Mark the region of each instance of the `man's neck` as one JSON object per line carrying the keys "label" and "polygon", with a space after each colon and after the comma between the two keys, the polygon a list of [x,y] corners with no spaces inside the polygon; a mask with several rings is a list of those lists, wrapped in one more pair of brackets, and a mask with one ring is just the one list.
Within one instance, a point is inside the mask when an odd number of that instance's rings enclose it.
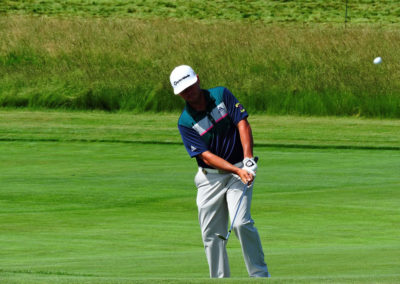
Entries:
{"label": "man's neck", "polygon": [[205,111],[207,108],[207,101],[204,94],[204,92],[202,89],[201,96],[200,94],[199,99],[193,102],[189,102],[190,107],[197,111]]}

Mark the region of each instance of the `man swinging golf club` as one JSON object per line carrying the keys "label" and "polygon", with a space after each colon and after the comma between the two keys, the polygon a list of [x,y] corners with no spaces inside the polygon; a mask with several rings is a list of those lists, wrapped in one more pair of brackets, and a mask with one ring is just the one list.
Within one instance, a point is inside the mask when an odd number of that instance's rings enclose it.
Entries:
{"label": "man swinging golf club", "polygon": [[178,127],[185,147],[191,157],[196,157],[199,169],[195,177],[195,183],[198,190],[197,199],[198,213],[202,236],[210,271],[210,277],[217,278],[230,277],[230,271],[226,247],[229,236],[228,229],[229,216],[232,220],[231,227],[240,241],[245,262],[250,277],[269,277],[267,266],[264,260],[264,256],[259,235],[250,214],[253,184],[257,168],[256,160],[253,156],[253,141],[251,128],[247,120],[248,114],[244,108],[227,88],[219,87],[206,90],[200,88],[199,78],[190,66],[182,65],[175,68],[170,75],[170,81],[175,95],[179,95],[187,102],[178,122]]}

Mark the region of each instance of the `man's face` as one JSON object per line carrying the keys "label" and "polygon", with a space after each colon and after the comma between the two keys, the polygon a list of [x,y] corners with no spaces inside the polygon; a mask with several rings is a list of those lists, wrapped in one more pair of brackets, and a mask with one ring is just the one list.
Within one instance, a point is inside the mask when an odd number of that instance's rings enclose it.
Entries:
{"label": "man's face", "polygon": [[199,85],[199,81],[196,82],[196,83],[182,91],[179,95],[186,101],[190,103],[191,102],[195,102],[200,99],[199,98],[201,94],[201,90]]}

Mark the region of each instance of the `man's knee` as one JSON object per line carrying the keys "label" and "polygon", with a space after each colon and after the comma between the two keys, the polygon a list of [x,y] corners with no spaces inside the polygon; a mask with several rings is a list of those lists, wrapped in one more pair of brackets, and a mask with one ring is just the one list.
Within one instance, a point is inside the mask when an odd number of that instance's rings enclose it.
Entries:
{"label": "man's knee", "polygon": [[249,231],[253,231],[254,229],[254,222],[251,218],[250,220],[241,220],[241,222],[237,222],[235,223],[233,228],[235,232],[239,233]]}

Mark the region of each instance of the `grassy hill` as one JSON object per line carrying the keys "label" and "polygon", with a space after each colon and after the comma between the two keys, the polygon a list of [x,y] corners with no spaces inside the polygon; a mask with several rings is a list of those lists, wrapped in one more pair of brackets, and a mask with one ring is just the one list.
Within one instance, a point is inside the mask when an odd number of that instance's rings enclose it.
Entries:
{"label": "grassy hill", "polygon": [[[141,0],[137,1],[131,0],[73,0],[65,1],[57,0],[53,1],[47,0],[18,1],[12,0],[5,0],[0,3],[0,12],[6,14],[24,14],[98,16],[107,17],[111,16],[139,18],[143,19],[154,18],[167,18],[184,19],[219,20],[262,21],[267,23],[288,22],[335,23],[343,23],[345,19],[346,1],[326,1],[310,0],[304,1],[296,0],[292,1],[280,0],[265,1],[261,0],[227,0],[211,1],[193,0],[189,1],[181,0]],[[400,15],[400,8],[397,1],[393,0],[374,1],[366,0],[348,0],[348,16],[347,20],[356,23],[379,23],[383,24],[398,23]]]}
{"label": "grassy hill", "polygon": [[[347,115],[373,117],[400,117],[400,55],[399,8],[396,1],[349,1],[349,22],[344,26],[345,1],[83,1],[1,1],[0,6],[0,107],[24,107],[37,108],[122,110],[139,112],[148,111],[176,111],[182,108],[182,101],[172,95],[168,77],[175,65],[191,64],[201,77],[202,86],[206,88],[222,85],[228,87],[250,111],[269,114],[332,115]],[[373,59],[379,55],[384,59],[381,65],[373,65]]]}

